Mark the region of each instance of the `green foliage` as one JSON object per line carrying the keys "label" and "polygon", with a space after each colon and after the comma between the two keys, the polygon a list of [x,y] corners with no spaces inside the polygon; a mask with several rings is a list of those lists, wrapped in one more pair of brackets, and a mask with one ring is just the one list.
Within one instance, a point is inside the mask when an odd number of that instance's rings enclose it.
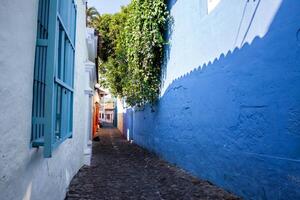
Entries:
{"label": "green foliage", "polygon": [[161,67],[163,59],[163,47],[165,43],[163,36],[166,23],[168,19],[168,14],[164,0],[132,0],[130,5],[122,8],[121,12],[113,15],[102,15],[100,20],[93,25],[98,29],[101,40],[101,51],[99,56],[101,61],[100,67],[100,76],[103,77],[102,83],[109,88],[112,93],[117,96],[125,97],[128,104],[132,106],[137,105],[143,105],[146,103],[154,103],[158,96],[160,91],[161,81]]}
{"label": "green foliage", "polygon": [[86,10],[87,22],[87,26],[89,27],[93,27],[93,23],[97,22],[97,18],[99,18],[100,14],[98,12],[95,7],[91,7]]}

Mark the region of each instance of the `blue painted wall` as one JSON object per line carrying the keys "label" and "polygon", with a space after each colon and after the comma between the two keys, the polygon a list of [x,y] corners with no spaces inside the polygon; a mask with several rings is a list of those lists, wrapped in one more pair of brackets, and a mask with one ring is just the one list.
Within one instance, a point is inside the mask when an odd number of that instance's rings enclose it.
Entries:
{"label": "blue painted wall", "polygon": [[180,166],[197,176],[208,180],[247,199],[268,199],[272,200],[287,199],[295,200],[300,198],[300,0],[266,0],[251,2],[236,0],[222,0],[220,4],[211,14],[203,16],[199,2],[195,0],[187,1],[180,0],[176,1],[172,0],[169,5],[174,22],[170,45],[166,53],[167,55],[163,93],[153,113],[148,106],[142,111],[134,111],[133,120],[127,120],[126,128],[133,130],[133,138],[136,143],[156,153],[165,159]]}
{"label": "blue painted wall", "polygon": [[127,109],[126,108],[126,112],[123,115],[123,133],[128,140],[133,140],[133,119],[134,113],[133,109],[129,109],[131,108]]}

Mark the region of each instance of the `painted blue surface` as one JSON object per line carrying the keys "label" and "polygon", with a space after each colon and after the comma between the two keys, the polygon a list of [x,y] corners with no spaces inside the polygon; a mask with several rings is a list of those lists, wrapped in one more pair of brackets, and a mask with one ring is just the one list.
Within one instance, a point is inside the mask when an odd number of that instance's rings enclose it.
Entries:
{"label": "painted blue surface", "polygon": [[123,132],[127,138],[127,139],[132,140],[133,140],[133,117],[134,113],[133,109],[129,109],[131,108],[127,109],[126,108],[126,113],[124,113],[123,118]]}
{"label": "painted blue surface", "polygon": [[[118,108],[116,105],[114,108],[113,124],[114,127],[117,127],[118,125]],[[117,102],[115,99],[114,105],[118,104],[117,103]]]}
{"label": "painted blue surface", "polygon": [[35,68],[33,92],[32,133],[31,139],[33,147],[44,146],[44,157],[48,158],[52,156],[53,149],[67,139],[72,137],[73,115],[73,92],[75,48],[76,16],[76,5],[74,1],[51,1],[39,1],[36,55],[35,58]]}
{"label": "painted blue surface", "polygon": [[[205,34],[197,29],[183,37],[186,32],[183,25],[178,22],[178,14],[184,12],[176,4],[185,3],[186,11],[191,10],[182,16],[182,20],[194,14],[192,4],[185,1],[173,1],[171,13],[174,17],[175,23],[166,66],[165,75],[167,81],[165,91],[161,97],[153,113],[148,106],[142,111],[134,111],[132,128],[134,142],[156,153],[165,159],[187,170],[198,177],[208,180],[247,199],[268,199],[272,200],[287,199],[300,199],[300,44],[299,40],[300,20],[300,1],[292,0],[283,0],[278,2],[278,9],[274,9],[274,17],[270,18],[271,22],[265,34],[258,34],[263,23],[262,13],[268,13],[268,6],[263,3],[272,1],[263,1],[255,16],[243,17],[248,18],[252,25],[248,28],[249,23],[240,26],[241,37],[237,40],[241,42],[247,30],[246,40],[251,44],[246,43],[241,47],[228,52],[223,50],[220,58],[214,48],[231,50],[231,45],[226,45],[227,39],[236,43],[236,37],[220,39],[219,46],[214,46],[216,41],[206,42],[206,46],[197,46],[202,51],[192,51],[194,47],[186,46],[194,41],[194,46],[202,42],[198,37],[203,40],[207,39]],[[229,1],[223,0],[218,9],[231,10],[230,6],[239,6],[237,13],[243,13],[244,6],[235,4],[225,5]],[[198,60],[200,66],[186,74],[184,63],[190,64]],[[209,61],[213,54],[217,59],[207,64],[201,64]],[[216,9],[212,15],[221,16]],[[250,35],[259,37],[249,39]],[[207,23],[212,23],[207,16]],[[212,55],[205,55],[206,50]],[[205,17],[201,23],[206,24]],[[214,26],[225,26],[221,23]],[[253,5],[253,15],[256,5]],[[190,62],[189,58],[195,59]]]}

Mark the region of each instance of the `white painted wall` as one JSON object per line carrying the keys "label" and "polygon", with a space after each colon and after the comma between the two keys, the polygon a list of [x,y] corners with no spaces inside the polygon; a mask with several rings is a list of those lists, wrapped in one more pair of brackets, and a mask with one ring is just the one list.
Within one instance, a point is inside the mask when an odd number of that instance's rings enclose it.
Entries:
{"label": "white painted wall", "polygon": [[208,14],[212,12],[217,6],[220,2],[220,0],[207,0],[207,8]]}
{"label": "white painted wall", "polygon": [[124,114],[126,113],[126,109],[124,109],[123,104],[123,99],[117,98],[117,127],[122,134],[125,134],[123,128],[124,130]]}
{"label": "white painted wall", "polygon": [[31,125],[32,95],[34,63],[38,0],[32,0],[20,1],[18,0],[0,1],[0,111],[0,132],[1,136],[0,145],[0,199],[11,200],[27,199],[34,200],[57,200],[64,199],[67,187],[72,178],[83,164],[84,160],[84,156],[85,140],[88,128],[86,115],[81,115],[89,110],[87,96],[84,92],[87,79],[82,76],[84,72],[84,65],[88,57],[86,43],[85,16],[85,5],[83,0],[77,0],[78,17],[77,22],[76,53],[75,63],[74,128],[73,138],[67,140],[54,150],[52,158],[47,159],[43,158],[43,149],[30,148]]}
{"label": "white painted wall", "polygon": [[[86,165],[90,165],[91,158],[92,152],[92,140],[93,122],[93,118],[94,106],[96,102],[100,103],[100,101],[99,96],[97,91],[95,91],[94,87],[96,83],[96,68],[95,64],[89,61],[86,61],[84,65],[84,73],[82,73],[82,75],[85,79],[84,83],[80,84],[81,85],[79,86],[84,88],[85,99],[84,97],[83,101],[87,106],[88,104],[88,109],[85,110],[84,114],[87,120],[85,123],[87,128],[86,129],[85,139],[84,150],[84,164]],[[91,51],[92,55],[96,54],[96,52]],[[87,38],[87,42],[91,42],[88,40]],[[94,41],[97,43],[97,40]]]}
{"label": "white painted wall", "polygon": [[[171,14],[174,19],[173,29],[182,31],[173,31],[170,41],[170,50],[168,53],[168,63],[166,69],[166,75],[162,95],[172,81],[207,63],[219,58],[221,54],[226,54],[235,48],[239,48],[246,43],[251,43],[256,36],[263,37],[267,32],[271,23],[279,8],[283,0],[249,0],[189,0],[189,4],[184,1],[172,0],[176,2],[171,9]],[[250,28],[247,34],[247,29],[250,24]],[[251,24],[252,15],[254,17]],[[257,6],[257,12],[254,11]],[[246,39],[243,41],[244,35]],[[210,12],[208,14],[208,8]]]}
{"label": "white painted wall", "polygon": [[98,38],[99,37],[95,36],[95,29],[91,28],[87,28],[86,31],[87,42],[89,58],[89,61],[94,62],[96,57],[97,57],[97,42]]}

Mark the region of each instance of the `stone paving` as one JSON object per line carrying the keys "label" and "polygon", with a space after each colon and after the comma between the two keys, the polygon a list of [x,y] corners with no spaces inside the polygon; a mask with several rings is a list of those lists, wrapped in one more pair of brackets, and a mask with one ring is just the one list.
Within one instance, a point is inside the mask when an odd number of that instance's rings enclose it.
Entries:
{"label": "stone paving", "polygon": [[217,187],[206,181],[197,179],[180,169],[158,158],[158,157],[142,148],[123,139],[119,131],[113,128],[102,128],[99,134],[100,141],[93,143],[93,154],[91,166],[86,166],[82,167],[76,176],[72,180],[68,191],[66,195],[66,200],[94,200],[98,199],[109,200],[159,200],[191,200],[195,199],[212,200],[235,200],[239,198]]}

